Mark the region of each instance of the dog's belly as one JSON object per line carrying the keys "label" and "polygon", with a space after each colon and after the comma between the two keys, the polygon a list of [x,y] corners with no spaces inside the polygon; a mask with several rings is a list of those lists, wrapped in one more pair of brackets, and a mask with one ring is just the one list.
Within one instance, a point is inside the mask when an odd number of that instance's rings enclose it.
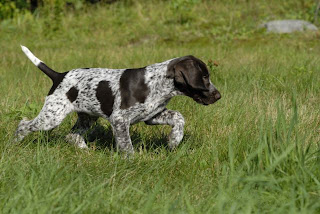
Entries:
{"label": "dog's belly", "polygon": [[78,112],[83,112],[92,115],[103,117],[106,117],[101,109],[101,103],[96,99],[94,91],[84,91],[86,92],[81,92],[78,97],[73,104],[74,108],[74,110]]}
{"label": "dog's belly", "polygon": [[146,121],[150,119],[160,112],[164,110],[169,101],[170,100],[162,101],[164,100],[151,102],[141,103],[137,103],[133,106],[127,109],[123,109],[119,108],[119,103],[115,104],[111,115],[107,115],[102,111],[101,107],[101,103],[95,98],[93,94],[87,93],[86,92],[85,96],[80,95],[78,99],[73,103],[74,110],[78,112],[83,112],[92,115],[102,117],[109,120],[110,122],[123,118],[130,121],[130,125],[142,121]]}

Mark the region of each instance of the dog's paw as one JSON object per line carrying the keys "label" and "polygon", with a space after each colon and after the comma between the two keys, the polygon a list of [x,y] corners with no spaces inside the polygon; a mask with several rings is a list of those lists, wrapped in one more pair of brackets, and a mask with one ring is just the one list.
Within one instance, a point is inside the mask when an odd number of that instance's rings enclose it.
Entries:
{"label": "dog's paw", "polygon": [[83,149],[88,149],[87,143],[86,145],[84,138],[80,135],[75,133],[71,133],[67,135],[66,138],[67,141],[72,144],[78,148]]}

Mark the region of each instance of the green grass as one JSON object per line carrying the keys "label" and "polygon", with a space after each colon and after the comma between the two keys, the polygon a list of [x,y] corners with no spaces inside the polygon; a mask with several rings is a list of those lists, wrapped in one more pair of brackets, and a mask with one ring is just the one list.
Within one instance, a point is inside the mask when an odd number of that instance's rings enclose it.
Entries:
{"label": "green grass", "polygon": [[[103,5],[66,13],[57,19],[40,13],[35,17],[28,14],[0,22],[0,213],[320,213],[320,159],[319,154],[320,132],[320,90],[319,33],[306,32],[289,35],[273,35],[255,29],[259,23],[276,18],[309,18],[313,1],[269,1],[265,3],[256,1],[198,1],[184,1],[143,3]],[[64,137],[77,119],[73,113],[57,128],[49,132],[37,132],[29,135],[24,141],[17,145],[12,142],[13,133],[22,117],[34,118],[40,110],[52,82],[28,60],[20,49],[20,44],[27,46],[42,60],[54,69],[61,72],[80,67],[97,67],[124,68],[140,67],[174,57],[192,54],[207,62],[214,59],[220,65],[211,69],[211,79],[222,95],[222,99],[210,106],[202,106],[185,97],[174,97],[167,107],[179,111],[184,115],[186,122],[184,139],[176,151],[171,152],[166,149],[166,137],[170,131],[170,127],[160,126],[151,127],[141,123],[131,127],[131,135],[136,153],[130,160],[124,159],[110,146],[114,141],[108,122],[100,118],[98,127],[91,135],[90,150],[79,150],[67,144]],[[180,2],[190,2],[186,6]]]}

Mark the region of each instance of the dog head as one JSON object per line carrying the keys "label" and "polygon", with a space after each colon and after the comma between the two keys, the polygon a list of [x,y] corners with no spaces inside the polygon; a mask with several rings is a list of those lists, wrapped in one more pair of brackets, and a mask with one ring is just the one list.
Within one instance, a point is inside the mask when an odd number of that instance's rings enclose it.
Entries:
{"label": "dog head", "polygon": [[206,105],[212,104],[221,98],[220,92],[217,90],[210,80],[209,73],[205,63],[193,56],[186,56],[182,57],[172,60],[168,65],[168,76],[174,79],[174,83],[176,88],[185,95],[190,97],[197,102],[201,104]]}

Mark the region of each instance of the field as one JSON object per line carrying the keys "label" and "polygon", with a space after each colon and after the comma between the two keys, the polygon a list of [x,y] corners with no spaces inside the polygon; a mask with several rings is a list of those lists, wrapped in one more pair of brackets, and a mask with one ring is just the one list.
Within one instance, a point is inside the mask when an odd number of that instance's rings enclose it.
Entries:
{"label": "field", "polygon": [[[90,6],[66,11],[55,8],[48,8],[34,15],[26,14],[0,22],[0,213],[320,213],[320,104],[320,32],[308,32],[279,35],[267,33],[256,28],[262,22],[279,18],[311,19],[314,1],[239,1],[230,0],[218,1],[203,1],[189,0],[159,1],[153,0]],[[80,150],[66,143],[65,136],[76,121],[76,114],[70,114],[59,127],[49,132],[36,132],[29,135],[19,145],[12,142],[15,129],[23,117],[34,118],[41,110],[45,97],[51,86],[51,81],[27,59],[20,48],[20,44],[27,46],[37,56],[56,71],[63,72],[74,68],[85,67],[129,68],[140,67],[172,58],[192,54],[207,63],[211,73],[211,80],[222,94],[222,99],[210,106],[203,106],[186,97],[174,97],[167,108],[181,111],[186,121],[184,140],[175,151],[169,151],[166,144],[170,126],[148,126],[142,123],[132,126],[130,131],[136,154],[128,160],[114,150],[112,145],[114,141],[109,123],[101,119],[88,136],[90,150]]]}

